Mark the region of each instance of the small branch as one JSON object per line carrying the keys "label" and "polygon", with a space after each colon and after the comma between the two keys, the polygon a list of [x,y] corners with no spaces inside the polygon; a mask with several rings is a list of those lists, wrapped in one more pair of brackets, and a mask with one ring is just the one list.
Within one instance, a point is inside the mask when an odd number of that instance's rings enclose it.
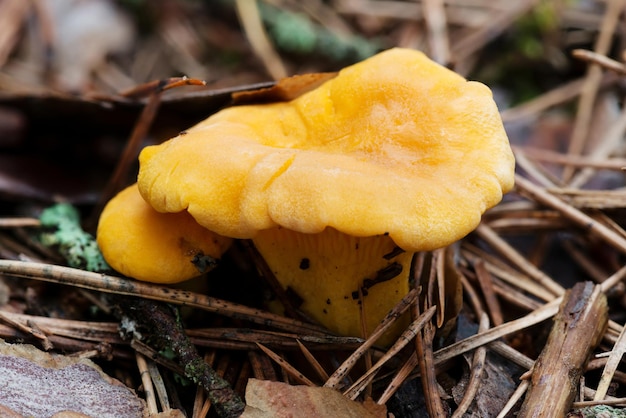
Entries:
{"label": "small branch", "polygon": [[245,34],[255,53],[262,62],[268,73],[276,80],[287,76],[287,72],[281,59],[269,39],[263,26],[259,9],[256,0],[236,0],[235,3],[237,13]]}
{"label": "small branch", "polygon": [[148,409],[150,415],[155,415],[158,413],[158,409],[154,389],[148,368],[147,362],[144,356],[137,352],[135,353],[137,366],[139,370],[144,393]]}
{"label": "small branch", "polygon": [[0,218],[0,228],[4,228],[27,227],[36,227],[41,226],[40,220],[35,218]]}
{"label": "small branch", "polygon": [[[437,308],[433,306],[427,310],[411,323],[388,351],[354,383],[349,389],[343,394],[351,399],[356,399],[368,383],[372,380],[383,365],[393,357],[399,353],[401,349],[405,347],[409,342],[413,341],[417,334],[423,329],[431,324],[431,320]],[[432,331],[434,337],[434,325]],[[431,358],[432,356],[432,347],[431,349]]]}
{"label": "small branch", "polygon": [[599,383],[594,398],[595,401],[600,401],[604,399],[609,389],[610,384],[626,350],[626,328],[623,328],[609,356],[605,366]]}
{"label": "small branch", "polygon": [[[467,385],[467,388],[462,400],[459,404],[457,410],[453,413],[452,418],[458,418],[462,417],[471,405],[480,386],[482,376],[484,369],[487,349],[483,346],[476,349],[472,361],[470,379]],[[486,313],[483,313],[480,319],[479,332],[489,328],[489,319]]]}
{"label": "small branch", "polygon": [[573,289],[567,292],[560,307],[546,345],[535,364],[530,381],[530,386],[518,416],[519,418],[534,417],[564,416],[571,407],[578,387],[579,381],[591,352],[600,341],[608,324],[608,310],[606,297],[599,286],[595,286],[590,282],[583,282],[575,285]]}
{"label": "small branch", "polygon": [[438,350],[434,354],[435,365],[440,364],[456,356],[493,341],[504,336],[518,331],[539,323],[555,315],[558,310],[558,305],[561,301],[563,297],[559,297],[523,317],[503,324],[499,326],[491,328],[484,332],[469,337]]}
{"label": "small branch", "polygon": [[262,351],[282,368],[287,374],[300,383],[311,387],[315,387],[316,385],[297,369],[279,355],[268,348],[262,344],[257,343],[257,347]]}
{"label": "small branch", "polygon": [[143,335],[149,345],[158,351],[165,350],[172,350],[177,359],[177,363],[183,367],[185,376],[201,386],[207,391],[207,395],[220,417],[229,418],[239,417],[245,408],[245,404],[224,379],[204,361],[185,333],[176,312],[169,306],[161,303],[140,299],[135,299],[130,303],[124,303],[124,299],[120,305],[121,316],[130,320],[140,329],[133,329],[135,336]]}
{"label": "small branch", "polygon": [[563,294],[564,289],[550,277],[532,264],[512,246],[509,244],[487,225],[482,223],[475,229],[477,234],[521,270],[543,286],[554,295],[558,296]]}
{"label": "small branch", "polygon": [[121,295],[135,296],[146,299],[161,301],[173,304],[189,306],[233,318],[244,319],[254,323],[272,326],[284,330],[320,336],[328,335],[327,331],[318,326],[294,320],[257,309],[200,294],[128,279],[56,265],[8,260],[0,260],[0,273],[63,284],[96,291]]}
{"label": "small branch", "polygon": [[622,63],[618,61],[612,59],[604,55],[597,53],[593,51],[581,49],[576,49],[572,51],[572,56],[575,58],[580,59],[589,63],[597,64],[607,69],[615,72],[619,74],[626,74],[626,66]]}
{"label": "small branch", "polygon": [[624,254],[626,254],[626,240],[615,232],[572,206],[567,204],[557,197],[551,194],[543,188],[536,185],[519,175],[515,176],[516,188],[535,201],[553,208],[559,211],[567,218],[582,227],[588,232],[601,238]]}
{"label": "small branch", "polygon": [[[568,154],[573,155],[580,155],[584,149],[588,139],[593,109],[603,76],[601,67],[595,64],[591,64],[588,69],[580,96],[579,97],[576,118],[569,143]],[[609,0],[604,15],[599,35],[596,40],[594,47],[594,51],[599,54],[604,55],[608,53],[617,26],[619,22],[624,5],[621,0]],[[562,177],[565,182],[569,181],[572,177],[575,169],[571,166],[566,166],[563,172]]]}
{"label": "small branch", "polygon": [[434,417],[442,417],[446,416],[438,389],[438,384],[435,373],[435,360],[433,354],[433,340],[435,336],[435,327],[432,322],[428,322],[421,331],[416,336],[415,341],[416,351],[418,358],[418,362],[424,395],[426,402],[426,408],[429,416]]}
{"label": "small branch", "polygon": [[337,389],[344,378],[357,362],[374,344],[379,337],[384,334],[389,327],[394,323],[396,319],[406,311],[417,298],[419,292],[414,289],[409,292],[392,310],[372,333],[367,340],[346,359],[336,370],[325,383],[324,386]]}

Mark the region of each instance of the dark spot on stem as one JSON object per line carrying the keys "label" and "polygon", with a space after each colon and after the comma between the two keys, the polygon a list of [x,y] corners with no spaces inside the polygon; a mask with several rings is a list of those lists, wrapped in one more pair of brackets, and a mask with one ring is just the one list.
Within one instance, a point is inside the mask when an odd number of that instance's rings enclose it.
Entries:
{"label": "dark spot on stem", "polygon": [[299,267],[301,270],[305,270],[309,269],[310,265],[310,260],[307,258],[302,258],[300,262]]}
{"label": "dark spot on stem", "polygon": [[400,263],[394,262],[383,268],[378,271],[375,278],[371,279],[367,278],[363,280],[363,284],[362,288],[365,295],[365,290],[370,288],[377,284],[393,279],[401,273],[403,269],[402,265]]}
{"label": "dark spot on stem", "polygon": [[384,259],[389,260],[390,260],[399,255],[405,252],[403,249],[397,246],[392,250],[392,251],[384,255],[383,256]]}

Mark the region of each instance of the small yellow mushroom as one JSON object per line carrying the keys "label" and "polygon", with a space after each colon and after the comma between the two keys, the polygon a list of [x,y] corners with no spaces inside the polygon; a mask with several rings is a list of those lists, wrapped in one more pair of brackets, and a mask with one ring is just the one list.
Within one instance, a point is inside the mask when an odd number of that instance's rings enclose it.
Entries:
{"label": "small yellow mushroom", "polygon": [[111,267],[122,274],[139,280],[157,283],[174,283],[190,279],[213,267],[217,259],[226,251],[232,240],[218,235],[201,226],[185,211],[174,213],[159,213],[144,201],[135,184],[118,193],[105,207],[99,221],[97,233],[97,241],[104,258]]}
{"label": "small yellow mushroom", "polygon": [[331,330],[346,335],[367,336],[391,308],[407,293],[411,253],[448,246],[476,228],[484,211],[497,204],[514,183],[514,159],[491,91],[481,83],[472,82],[433,62],[417,50],[391,49],[340,71],[338,75],[314,89],[288,102],[232,107],[219,112],[175,138],[160,145],[148,147],[140,154],[139,190],[148,203],[161,213],[187,211],[203,226],[224,236],[252,239],[281,284],[294,290],[303,300],[302,309]]}

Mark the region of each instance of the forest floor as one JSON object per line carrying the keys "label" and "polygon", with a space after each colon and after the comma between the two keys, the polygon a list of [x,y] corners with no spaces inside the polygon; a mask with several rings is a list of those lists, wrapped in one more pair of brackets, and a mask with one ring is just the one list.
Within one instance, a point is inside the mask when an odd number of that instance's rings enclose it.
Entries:
{"label": "forest floor", "polygon": [[[239,416],[245,401],[247,416],[357,416],[397,417],[624,416],[626,371],[620,358],[626,349],[622,323],[626,322],[626,230],[624,66],[626,38],[623,0],[451,0],[384,1],[380,0],[235,0],[231,1],[135,0],[0,0],[0,337],[9,344],[0,345],[0,387],[0,416],[51,416],[63,410],[95,416]],[[93,242],[97,221],[104,203],[137,178],[137,155],[144,146],[161,143],[232,103],[234,93],[248,92],[254,101],[281,100],[257,92],[291,75],[334,72],[392,47],[416,49],[468,79],[490,86],[516,159],[516,185],[500,204],[485,213],[477,229],[451,246],[416,256],[413,274],[423,281],[405,302],[414,319],[406,335],[390,348],[375,345],[375,338],[338,337],[298,318],[282,318],[266,311],[265,300],[272,293],[271,276],[247,241],[238,241],[213,272],[173,288],[128,279],[89,264]],[[47,223],[41,214],[62,202],[78,210],[78,218]],[[292,84],[285,94],[296,94]]]}

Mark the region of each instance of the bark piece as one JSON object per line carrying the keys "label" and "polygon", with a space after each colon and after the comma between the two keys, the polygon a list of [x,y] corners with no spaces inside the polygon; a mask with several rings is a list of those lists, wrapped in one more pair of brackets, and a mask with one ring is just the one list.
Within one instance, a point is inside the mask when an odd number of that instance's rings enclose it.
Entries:
{"label": "bark piece", "polygon": [[564,416],[571,407],[582,374],[590,354],[600,341],[608,322],[608,312],[607,301],[599,286],[595,286],[590,282],[580,282],[566,293],[554,320],[554,324],[545,347],[534,365],[527,395],[518,416],[520,418],[531,417],[535,418]]}
{"label": "bark piece", "polygon": [[50,417],[60,413],[67,414],[57,416],[90,416],[103,418],[110,417],[144,417],[145,404],[129,389],[118,381],[109,377],[101,371],[99,367],[89,360],[73,358],[45,353],[30,345],[8,344],[0,339],[0,415],[5,416],[10,411],[22,416],[43,417]]}

